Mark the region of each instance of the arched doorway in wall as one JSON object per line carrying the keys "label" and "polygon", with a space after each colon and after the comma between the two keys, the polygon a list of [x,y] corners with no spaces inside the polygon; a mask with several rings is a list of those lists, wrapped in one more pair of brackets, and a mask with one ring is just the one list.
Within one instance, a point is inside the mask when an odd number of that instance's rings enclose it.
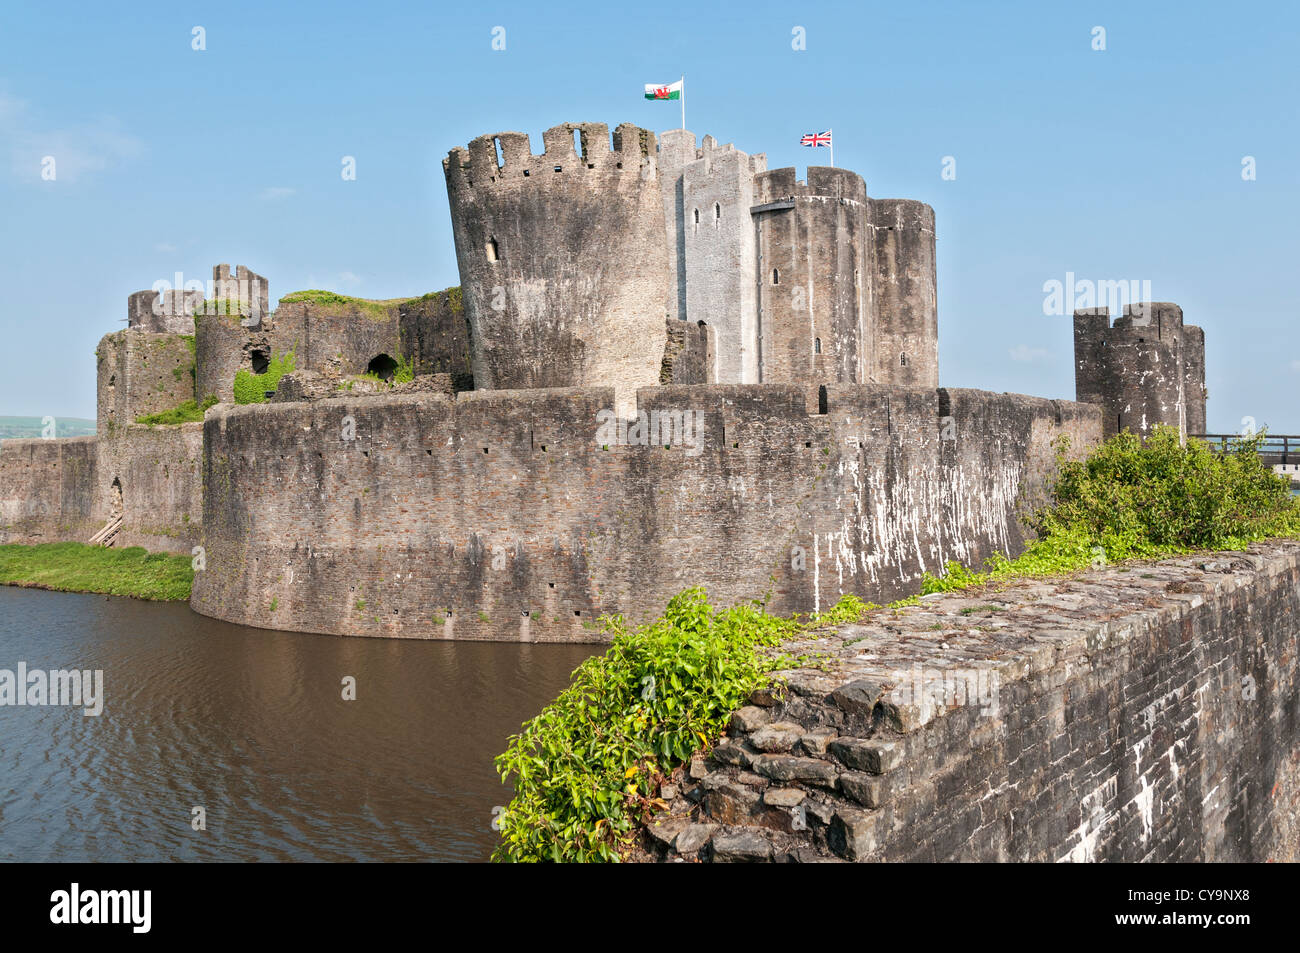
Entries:
{"label": "arched doorway in wall", "polygon": [[386,381],[391,380],[398,366],[397,361],[384,352],[371,359],[367,367],[367,372],[375,374],[382,380]]}
{"label": "arched doorway in wall", "polygon": [[124,511],[123,500],[123,490],[120,478],[115,478],[110,488],[110,519],[116,519],[122,516]]}

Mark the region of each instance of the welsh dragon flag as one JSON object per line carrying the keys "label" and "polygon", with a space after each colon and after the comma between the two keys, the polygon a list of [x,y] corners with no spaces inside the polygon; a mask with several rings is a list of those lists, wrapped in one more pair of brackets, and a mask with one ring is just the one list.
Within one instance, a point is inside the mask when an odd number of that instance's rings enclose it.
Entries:
{"label": "welsh dragon flag", "polygon": [[680,100],[682,95],[684,80],[676,83],[666,85],[650,84],[644,84],[644,98],[648,100]]}

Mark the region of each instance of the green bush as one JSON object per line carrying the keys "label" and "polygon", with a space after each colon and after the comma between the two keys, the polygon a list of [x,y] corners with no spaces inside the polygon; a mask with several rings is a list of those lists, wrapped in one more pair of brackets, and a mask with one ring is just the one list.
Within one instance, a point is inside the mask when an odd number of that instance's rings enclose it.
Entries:
{"label": "green bush", "polygon": [[157,425],[172,425],[193,422],[201,422],[204,418],[205,411],[218,402],[216,395],[210,395],[201,403],[191,400],[184,401],[176,407],[166,411],[137,417],[135,422],[152,426]]}
{"label": "green bush", "polygon": [[768,615],[757,602],[715,612],[702,589],[696,586],[673,597],[660,619],[632,628],[619,615],[599,620],[614,638],[606,654],[588,659],[575,671],[571,687],[513,737],[495,763],[504,783],[514,778],[515,797],[499,821],[503,841],[493,856],[498,861],[616,861],[630,842],[635,823],[650,806],[660,781],[695,750],[717,739],[734,711],[776,670],[796,661],[773,650],[784,640],[814,626],[854,620],[875,607],[848,595],[830,611],[805,621]]}
{"label": "green bush", "polygon": [[1251,541],[1300,534],[1300,501],[1291,495],[1288,483],[1262,462],[1256,449],[1264,434],[1238,441],[1231,452],[1218,455],[1200,440],[1181,442],[1177,428],[1160,427],[1144,442],[1127,430],[1098,446],[1083,460],[1067,460],[1068,440],[1058,446],[1058,475],[1051,489],[1051,500],[1028,522],[1037,537],[1015,561],[997,553],[978,571],[950,562],[943,576],[925,575],[922,586],[925,593],[962,589],[1001,578],[1054,575],[1127,559],[1166,556],[1201,550],[1243,549]]}
{"label": "green bush", "polygon": [[295,355],[292,350],[279,357],[273,355],[266,372],[260,375],[254,374],[244,368],[236,372],[233,385],[235,402],[239,404],[260,403],[266,400],[266,394],[276,390],[281,379],[284,375],[293,371],[295,367]]}

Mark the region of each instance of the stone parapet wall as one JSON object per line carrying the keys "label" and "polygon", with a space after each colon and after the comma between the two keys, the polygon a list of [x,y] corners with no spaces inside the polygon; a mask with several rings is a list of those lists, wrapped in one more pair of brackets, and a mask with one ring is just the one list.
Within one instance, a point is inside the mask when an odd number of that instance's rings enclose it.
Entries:
{"label": "stone parapet wall", "polygon": [[780,673],[784,687],[759,691],[733,716],[728,737],[693,759],[664,792],[671,809],[646,828],[641,859],[722,861],[1297,861],[1300,853],[1300,686],[1297,676],[1300,605],[1300,542],[1255,544],[1247,551],[1108,568],[1058,580],[1020,581],[979,592],[928,596],[917,606],[875,612],[866,623],[841,626],[783,649],[821,659],[821,666]]}

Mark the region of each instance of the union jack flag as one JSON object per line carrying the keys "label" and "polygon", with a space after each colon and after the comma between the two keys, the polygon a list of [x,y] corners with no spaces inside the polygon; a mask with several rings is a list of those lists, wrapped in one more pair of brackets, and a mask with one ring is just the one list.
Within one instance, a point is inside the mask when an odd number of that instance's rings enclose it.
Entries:
{"label": "union jack flag", "polygon": [[832,135],[830,130],[822,133],[816,133],[804,135],[801,139],[801,145],[808,147],[829,147],[832,142]]}

